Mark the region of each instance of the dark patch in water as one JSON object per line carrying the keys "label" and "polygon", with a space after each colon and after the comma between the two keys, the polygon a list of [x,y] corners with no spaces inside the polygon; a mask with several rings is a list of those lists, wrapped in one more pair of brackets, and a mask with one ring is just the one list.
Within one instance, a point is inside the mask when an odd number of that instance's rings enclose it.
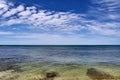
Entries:
{"label": "dark patch in water", "polygon": [[108,73],[106,73],[102,71],[98,70],[95,68],[91,68],[87,70],[87,76],[94,80],[98,80],[109,79],[114,79],[114,77]]}
{"label": "dark patch in water", "polygon": [[46,78],[53,78],[58,76],[58,73],[56,72],[49,72],[47,73],[46,74]]}
{"label": "dark patch in water", "polygon": [[16,64],[21,62],[20,61],[16,59],[10,58],[0,58],[0,71],[13,70],[17,72],[23,71],[19,68],[22,68],[18,65]]}

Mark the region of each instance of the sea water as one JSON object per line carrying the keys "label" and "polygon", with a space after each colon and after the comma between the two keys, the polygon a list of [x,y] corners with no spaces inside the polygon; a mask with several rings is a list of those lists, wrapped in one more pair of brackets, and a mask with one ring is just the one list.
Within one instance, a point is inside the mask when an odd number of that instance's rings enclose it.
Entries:
{"label": "sea water", "polygon": [[88,45],[84,46],[71,46],[73,45],[69,46],[49,46],[45,45],[47,46],[0,46],[0,59],[6,60],[7,62],[7,59],[12,61],[12,60],[16,62],[16,63],[19,62],[24,62],[28,61],[29,63],[29,61],[34,62],[49,62],[53,63],[51,62],[62,63],[79,63],[77,64],[86,63],[97,63],[104,62],[109,63],[120,64],[120,46],[86,46]]}
{"label": "sea water", "polygon": [[[88,68],[99,68],[105,71],[105,70],[111,73],[114,72],[114,74],[120,75],[120,46],[118,45],[40,45],[42,46],[36,45],[23,45],[19,46],[15,45],[17,46],[0,46],[0,71],[3,72],[1,71],[15,70],[15,71],[20,73],[23,74],[23,72],[27,73],[27,74],[31,73],[35,73],[37,72],[38,74],[44,71],[49,71],[53,70],[54,71],[61,72],[61,75],[68,75],[66,74],[78,75],[83,73],[85,75]],[[117,71],[115,72],[113,71]],[[27,80],[26,78],[25,80]],[[83,70],[85,71],[82,71]]]}

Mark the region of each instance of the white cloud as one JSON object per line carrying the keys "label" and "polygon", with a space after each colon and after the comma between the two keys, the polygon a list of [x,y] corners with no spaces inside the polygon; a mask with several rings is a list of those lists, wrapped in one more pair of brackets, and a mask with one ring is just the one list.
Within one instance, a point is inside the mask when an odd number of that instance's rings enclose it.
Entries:
{"label": "white cloud", "polygon": [[116,11],[116,8],[120,8],[120,0],[93,0],[93,2],[101,5],[101,8],[107,11],[111,11],[109,12],[113,11],[111,12]]}
{"label": "white cloud", "polygon": [[[8,8],[12,5],[9,4],[5,1],[0,1],[1,6],[0,7],[0,15],[2,14],[3,15],[3,19],[0,23],[0,26],[10,26],[16,24],[25,24],[30,26],[25,26],[29,29],[34,29],[38,30],[40,29],[48,31],[49,30],[55,32],[53,31],[70,34],[77,32],[79,32],[83,30],[88,31],[90,34],[95,33],[93,34],[110,35],[118,35],[120,34],[119,31],[120,25],[119,27],[119,22],[113,22],[115,21],[109,22],[102,22],[102,20],[114,20],[119,18],[119,14],[115,13],[114,14],[112,13],[105,14],[103,11],[102,14],[100,10],[106,10],[104,9],[108,8],[112,10],[115,6],[117,9],[119,2],[118,0],[96,0],[96,2],[94,3],[101,4],[102,4],[98,11],[94,10],[97,8],[90,10],[99,14],[92,13],[92,17],[93,16],[97,15],[98,20],[84,18],[87,17],[91,17],[91,15],[89,15],[89,11],[88,10],[88,14],[79,14],[68,12],[59,12],[43,10],[39,10],[34,6],[28,7],[24,7],[26,6],[20,5],[19,6],[12,8]],[[36,36],[34,35],[32,36],[34,37]],[[28,37],[30,37],[29,36],[25,36]],[[99,16],[102,15],[101,17]],[[118,1],[118,3],[116,2]],[[33,35],[29,35],[31,36]],[[111,3],[112,2],[114,3]],[[112,5],[112,8],[111,7]]]}
{"label": "white cloud", "polygon": [[85,38],[87,37],[76,35],[67,35],[69,36],[55,34],[51,34],[43,33],[45,34],[39,33],[23,33],[19,34],[21,33],[17,34],[15,33],[10,36],[5,36],[7,40],[0,40],[0,44],[13,44],[11,45],[16,44],[18,45],[22,44],[20,45],[26,44],[33,45],[31,44],[38,45],[45,45],[45,44],[49,45],[47,44],[52,45],[58,45],[58,44],[62,45],[60,44],[65,45],[63,44],[68,45],[74,45],[72,44],[77,45],[84,44],[85,46],[85,44],[89,45],[88,44],[90,45],[93,44],[91,45],[96,44],[110,44],[112,42],[114,44],[116,44],[120,41],[117,39],[106,37],[97,37],[95,38],[91,37]]}
{"label": "white cloud", "polygon": [[0,9],[6,7],[7,6],[5,1],[0,1]]}
{"label": "white cloud", "polygon": [[[17,19],[11,19],[5,22],[1,22],[0,26],[8,26],[16,24],[26,24],[22,22],[24,21],[23,20]],[[4,23],[4,24],[3,25],[3,23]]]}
{"label": "white cloud", "polygon": [[21,18],[27,18],[32,14],[31,11],[27,10],[25,11],[23,11],[18,14],[20,17]]}
{"label": "white cloud", "polygon": [[0,35],[11,35],[15,33],[9,32],[0,31]]}
{"label": "white cloud", "polygon": [[4,17],[9,17],[15,14],[24,10],[24,6],[20,5],[16,8],[14,8],[7,11],[3,16]]}
{"label": "white cloud", "polygon": [[104,35],[114,35],[119,36],[120,32],[118,32],[115,30],[109,29],[105,29],[104,27],[104,29],[100,27],[95,26],[91,26],[89,29],[91,30],[93,34],[97,34],[96,33]]}
{"label": "white cloud", "polygon": [[7,5],[6,1],[2,0],[0,2],[0,15],[1,15],[6,11],[7,11],[9,6]]}
{"label": "white cloud", "polygon": [[120,19],[120,14],[108,14],[108,18],[113,20],[117,20]]}
{"label": "white cloud", "polygon": [[69,28],[70,24],[71,23],[75,20],[78,20],[80,16],[79,14],[76,14],[68,12],[50,12],[45,10],[41,10],[38,12],[36,11],[35,13],[35,8],[32,8],[33,11],[34,9],[34,14],[32,10],[32,13],[30,9],[29,9],[22,11],[17,14],[18,16],[17,20],[16,18],[14,18],[10,19],[4,22],[3,21],[1,25],[3,26],[8,25],[13,25],[13,23],[16,24],[22,22],[20,23],[25,23],[34,27],[42,29],[40,28],[46,28],[44,29],[49,28],[53,28],[53,27],[57,28],[61,27],[61,28],[65,27],[65,26]]}
{"label": "white cloud", "polygon": [[[54,34],[50,34],[44,33],[46,34],[36,33],[23,33],[21,34],[14,34],[10,36],[7,36],[8,39],[14,39],[12,40],[18,39],[18,43],[19,42],[18,44],[24,44],[24,43],[33,44],[30,42],[34,42],[34,44],[46,44],[44,43],[51,44],[62,44],[60,43],[67,44],[75,44],[73,43],[78,44],[79,40],[80,42],[82,37],[81,36],[71,35],[67,36],[67,37],[63,35]],[[24,39],[24,42],[21,40]],[[19,41],[20,39],[20,43]],[[26,41],[27,39],[27,43]]]}

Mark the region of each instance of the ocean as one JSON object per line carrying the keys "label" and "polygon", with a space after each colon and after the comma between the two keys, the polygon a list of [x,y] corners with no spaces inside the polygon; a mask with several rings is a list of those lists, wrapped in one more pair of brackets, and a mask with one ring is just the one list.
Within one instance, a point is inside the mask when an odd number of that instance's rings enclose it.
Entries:
{"label": "ocean", "polygon": [[16,60],[16,62],[19,61],[23,61],[23,63],[25,59],[25,61],[40,62],[48,61],[52,63],[52,62],[63,63],[79,63],[77,64],[86,63],[97,63],[102,62],[111,63],[120,64],[120,46],[71,46],[73,45],[69,46],[49,46],[45,45],[47,46],[1,46],[0,49],[0,59],[7,59]]}
{"label": "ocean", "polygon": [[[114,69],[114,71],[116,71],[115,69],[117,69],[118,70],[120,66],[120,46],[118,45],[40,45],[42,46],[36,45],[23,45],[17,46],[18,45],[14,46],[0,46],[0,70],[1,72],[9,70],[14,70],[20,73],[23,72],[30,73],[34,73],[38,72],[33,70],[45,70],[45,69],[49,71],[53,70],[54,71],[58,70],[59,72],[58,68],[60,68],[60,70],[63,70],[63,66],[65,69],[67,65],[68,69],[70,66],[82,66],[81,69],[85,67],[83,66],[88,66],[84,69],[90,68],[88,67],[93,68],[93,67],[101,69],[102,68],[106,69],[106,71],[112,69]],[[75,74],[75,72],[71,72],[71,74]],[[72,70],[71,67],[70,69]],[[68,74],[67,72],[66,74]],[[29,72],[30,71],[32,72]]]}

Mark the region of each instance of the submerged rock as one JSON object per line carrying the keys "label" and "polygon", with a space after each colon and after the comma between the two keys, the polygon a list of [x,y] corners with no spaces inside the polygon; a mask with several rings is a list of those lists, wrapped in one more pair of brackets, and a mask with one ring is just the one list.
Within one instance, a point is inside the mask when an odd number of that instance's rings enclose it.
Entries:
{"label": "submerged rock", "polygon": [[87,70],[87,76],[94,80],[98,80],[109,79],[114,79],[114,77],[113,76],[109,74],[94,68],[91,68]]}
{"label": "submerged rock", "polygon": [[56,72],[47,72],[46,74],[45,72],[45,77],[39,80],[54,80],[54,78],[58,76],[58,73]]}
{"label": "submerged rock", "polygon": [[58,73],[56,72],[49,72],[47,73],[46,74],[46,78],[53,78],[58,76]]}

